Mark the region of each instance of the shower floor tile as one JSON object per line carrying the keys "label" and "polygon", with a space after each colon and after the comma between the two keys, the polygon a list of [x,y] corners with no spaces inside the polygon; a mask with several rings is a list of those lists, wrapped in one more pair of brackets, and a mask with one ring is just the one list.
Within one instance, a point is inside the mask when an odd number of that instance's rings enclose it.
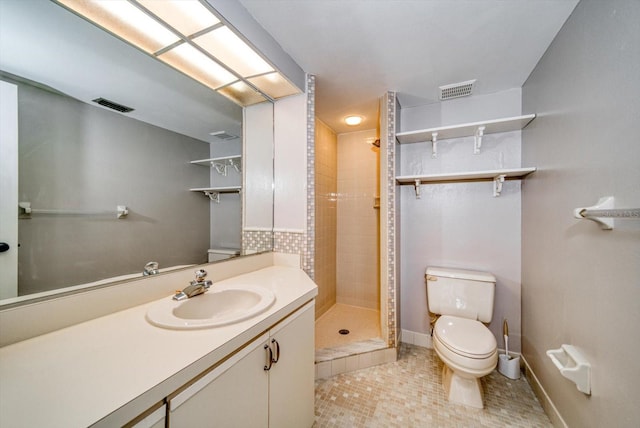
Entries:
{"label": "shower floor tile", "polygon": [[[316,350],[327,348],[332,348],[341,347],[350,343],[357,342],[362,342],[381,337],[380,324],[380,312],[376,310],[341,304],[336,304],[315,321],[315,344]],[[338,332],[342,329],[347,329],[350,333],[344,336]]]}
{"label": "shower floor tile", "polygon": [[441,382],[442,363],[433,350],[402,343],[398,361],[335,376],[315,383],[315,427],[386,427],[553,427],[535,396],[525,377],[512,381],[495,371],[482,379],[485,397],[485,409],[475,409],[449,403],[445,398]]}

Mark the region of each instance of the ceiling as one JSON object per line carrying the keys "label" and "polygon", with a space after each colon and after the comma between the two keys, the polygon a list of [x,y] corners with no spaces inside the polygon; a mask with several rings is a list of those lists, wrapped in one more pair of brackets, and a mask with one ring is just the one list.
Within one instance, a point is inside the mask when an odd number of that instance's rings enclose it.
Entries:
{"label": "ceiling", "polygon": [[[473,95],[486,94],[521,87],[579,0],[259,0],[239,0],[256,20],[306,72],[316,75],[316,115],[338,133],[376,128],[378,99],[387,90],[397,91],[399,103],[404,108],[438,102],[438,86],[476,79]],[[365,116],[365,121],[357,127],[349,127],[342,122],[349,113]]]}

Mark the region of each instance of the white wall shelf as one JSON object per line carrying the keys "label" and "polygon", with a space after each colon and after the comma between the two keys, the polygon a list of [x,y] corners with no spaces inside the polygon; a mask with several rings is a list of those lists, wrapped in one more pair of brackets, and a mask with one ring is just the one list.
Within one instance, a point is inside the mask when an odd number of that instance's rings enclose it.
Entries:
{"label": "white wall shelf", "polygon": [[240,186],[229,186],[225,187],[218,187],[196,188],[192,188],[188,190],[195,192],[203,192],[207,196],[214,202],[219,203],[220,201],[220,194],[236,193],[240,193],[243,187]]}
{"label": "white wall shelf", "polygon": [[537,116],[533,114],[526,115],[499,119],[432,128],[427,129],[402,132],[395,135],[400,144],[407,144],[423,142],[432,142],[432,154],[434,158],[437,157],[437,142],[441,140],[475,136],[474,153],[479,153],[483,136],[489,134],[516,131],[524,128]]}
{"label": "white wall shelf", "polygon": [[228,167],[233,167],[239,174],[241,171],[241,155],[232,155],[234,156],[229,156],[212,158],[196,160],[189,162],[192,164],[212,167],[221,175],[226,176]]}
{"label": "white wall shelf", "polygon": [[511,180],[522,179],[537,170],[534,166],[527,168],[505,169],[451,173],[444,173],[421,175],[399,176],[395,177],[398,184],[405,185],[409,184],[415,186],[416,190],[416,197],[420,198],[420,185],[425,184],[433,184],[465,182],[494,181],[494,196],[499,196],[502,190],[502,183],[506,180]]}

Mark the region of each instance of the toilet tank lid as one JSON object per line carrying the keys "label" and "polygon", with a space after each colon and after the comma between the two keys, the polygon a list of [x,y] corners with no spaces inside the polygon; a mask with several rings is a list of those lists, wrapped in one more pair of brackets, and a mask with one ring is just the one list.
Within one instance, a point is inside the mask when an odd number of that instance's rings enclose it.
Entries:
{"label": "toilet tank lid", "polygon": [[426,271],[426,275],[457,279],[461,279],[485,282],[496,282],[496,278],[493,274],[486,272],[452,268],[434,267],[427,267]]}

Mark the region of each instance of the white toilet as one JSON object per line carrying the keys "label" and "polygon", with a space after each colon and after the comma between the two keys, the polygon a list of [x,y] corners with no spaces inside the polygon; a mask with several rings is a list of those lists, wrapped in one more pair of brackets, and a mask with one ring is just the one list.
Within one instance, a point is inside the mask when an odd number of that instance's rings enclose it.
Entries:
{"label": "white toilet", "polygon": [[483,409],[483,395],[480,378],[490,373],[495,369],[498,359],[496,338],[483,323],[489,323],[492,319],[496,278],[491,273],[448,268],[428,267],[426,271],[428,307],[433,314],[441,315],[435,323],[433,330],[433,345],[437,354],[444,364],[442,378],[445,394],[450,402]]}

